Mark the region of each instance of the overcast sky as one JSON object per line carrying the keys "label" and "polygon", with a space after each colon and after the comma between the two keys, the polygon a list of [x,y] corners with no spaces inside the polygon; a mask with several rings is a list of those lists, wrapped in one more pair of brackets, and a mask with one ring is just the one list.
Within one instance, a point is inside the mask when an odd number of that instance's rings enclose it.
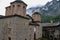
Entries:
{"label": "overcast sky", "polygon": [[[27,4],[28,4],[27,8],[31,7],[32,6],[41,5],[45,5],[48,1],[52,1],[50,0],[22,0]],[[5,7],[9,6],[11,1],[12,2],[15,0],[0,0],[0,15],[4,15],[5,13]]]}

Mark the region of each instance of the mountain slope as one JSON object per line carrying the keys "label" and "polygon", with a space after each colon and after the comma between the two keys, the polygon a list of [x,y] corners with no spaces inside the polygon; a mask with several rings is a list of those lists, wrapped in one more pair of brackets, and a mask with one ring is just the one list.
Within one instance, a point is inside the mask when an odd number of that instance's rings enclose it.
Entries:
{"label": "mountain slope", "polygon": [[[55,21],[59,21],[60,19],[59,20],[60,14],[60,0],[58,1],[52,1],[47,3],[46,5],[42,6],[30,7],[32,8],[27,9],[27,12],[31,15],[35,12],[39,12],[41,14],[42,18],[42,22],[50,22],[52,19],[55,23]],[[57,17],[59,18],[56,18]]]}

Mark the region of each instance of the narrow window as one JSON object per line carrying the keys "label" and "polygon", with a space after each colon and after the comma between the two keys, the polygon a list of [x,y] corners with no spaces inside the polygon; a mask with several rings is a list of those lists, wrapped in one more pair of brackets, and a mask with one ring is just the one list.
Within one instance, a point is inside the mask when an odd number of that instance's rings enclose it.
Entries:
{"label": "narrow window", "polygon": [[8,40],[11,40],[11,37],[8,37]]}
{"label": "narrow window", "polygon": [[8,32],[10,35],[11,31],[11,28],[8,28]]}
{"label": "narrow window", "polygon": [[15,5],[12,6],[15,7]]}
{"label": "narrow window", "polygon": [[34,33],[34,40],[36,40],[36,33]]}
{"label": "narrow window", "polygon": [[25,6],[22,7],[25,8]]}
{"label": "narrow window", "polygon": [[25,40],[27,40],[26,38]]}
{"label": "narrow window", "polygon": [[19,7],[20,7],[20,5],[16,5]]}
{"label": "narrow window", "polygon": [[9,10],[11,10],[11,6],[9,6]]}

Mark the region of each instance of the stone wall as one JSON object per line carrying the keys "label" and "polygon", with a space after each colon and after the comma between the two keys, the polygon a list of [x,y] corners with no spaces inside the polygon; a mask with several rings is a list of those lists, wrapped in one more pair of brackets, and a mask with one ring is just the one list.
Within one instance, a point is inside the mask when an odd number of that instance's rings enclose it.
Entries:
{"label": "stone wall", "polygon": [[[17,17],[12,17],[8,18],[0,19],[0,33],[1,37],[0,35],[0,40],[10,40],[8,39],[15,40],[27,40],[25,39],[30,40],[34,40],[34,28],[35,26],[29,25],[29,20],[19,17],[15,16]],[[36,26],[36,36],[37,39],[41,37],[42,37],[42,25],[41,27],[40,22],[39,24],[40,26]]]}
{"label": "stone wall", "polygon": [[5,19],[0,19],[0,40],[7,40],[7,29],[8,25],[6,23]]}
{"label": "stone wall", "polygon": [[36,26],[36,39],[41,38],[42,38],[42,27],[40,22],[39,25],[40,26]]}
{"label": "stone wall", "polygon": [[1,38],[0,36],[1,40],[3,39],[6,40],[10,40],[8,39],[11,38],[11,40],[26,40],[24,39],[31,40],[29,39],[33,40],[34,36],[34,32],[32,31],[34,31],[33,26],[29,26],[29,20],[23,18],[17,17],[12,17],[8,18],[0,19],[1,20],[0,24],[1,26],[0,30],[4,32],[1,32],[2,37]]}
{"label": "stone wall", "polygon": [[29,38],[26,36],[30,36],[26,34],[30,33],[29,32],[28,29],[29,31],[28,26],[29,23],[27,19],[17,17],[13,17],[11,18],[7,18],[6,21],[8,25],[8,31],[10,28],[10,32],[8,33],[8,37],[11,37],[11,40],[24,40]]}

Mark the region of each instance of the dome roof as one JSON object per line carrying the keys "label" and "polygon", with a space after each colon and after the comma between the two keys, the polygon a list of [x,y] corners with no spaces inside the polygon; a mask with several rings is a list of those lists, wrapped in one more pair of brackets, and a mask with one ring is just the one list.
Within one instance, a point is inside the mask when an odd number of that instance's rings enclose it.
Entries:
{"label": "dome roof", "polygon": [[38,12],[34,12],[33,15],[36,14],[42,15]]}

